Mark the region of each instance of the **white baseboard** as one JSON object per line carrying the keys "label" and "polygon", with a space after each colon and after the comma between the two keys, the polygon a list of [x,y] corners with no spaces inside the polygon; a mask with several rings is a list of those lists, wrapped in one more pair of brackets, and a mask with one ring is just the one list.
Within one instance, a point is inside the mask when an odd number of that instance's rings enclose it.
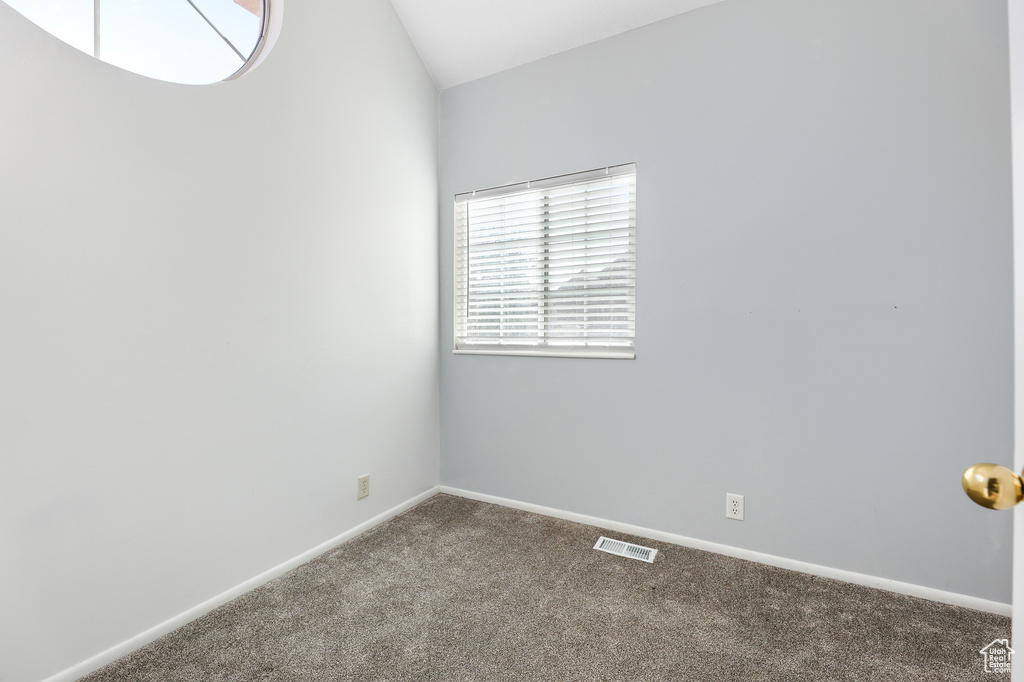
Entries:
{"label": "white baseboard", "polygon": [[43,682],[72,682],[154,641],[164,635],[206,614],[229,601],[270,581],[413,507],[438,493],[440,488],[436,486],[337,536],[234,587],[90,658],[48,678]]}
{"label": "white baseboard", "polygon": [[1009,617],[1012,616],[1012,606],[1008,604],[845,570],[833,568],[660,531],[552,508],[445,486],[440,486],[440,492],[531,512],[668,543],[702,550],[808,574],[842,581]]}
{"label": "white baseboard", "polygon": [[941,590],[785,558],[552,508],[445,486],[436,486],[325,542],[90,658],[47,678],[44,682],[72,682],[146,645],[241,595],[250,591],[402,513],[440,492],[594,526],[627,534],[712,552],[787,569],[1005,616],[1012,616],[1011,605]]}

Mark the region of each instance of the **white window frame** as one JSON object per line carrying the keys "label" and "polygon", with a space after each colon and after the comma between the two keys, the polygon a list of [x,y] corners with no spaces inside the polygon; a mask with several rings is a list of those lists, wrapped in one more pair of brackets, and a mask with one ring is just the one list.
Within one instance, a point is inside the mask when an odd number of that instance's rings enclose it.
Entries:
{"label": "white window frame", "polygon": [[[107,0],[89,0],[0,0],[30,21],[60,40],[100,60],[131,72],[167,82],[187,84],[208,84],[235,79],[252,69],[264,58],[269,39],[272,19],[275,38],[280,26],[280,8],[270,9],[275,0],[234,0],[234,4],[258,17],[259,29],[255,43],[251,43],[252,33],[243,35],[226,28],[224,16],[210,11],[217,3],[199,5],[199,0],[162,0],[158,2],[138,2],[130,8]],[[175,26],[146,15],[149,7],[173,8],[194,22],[186,35],[176,33]],[[209,41],[207,47],[222,55],[224,62],[189,61],[204,52],[196,50],[195,35],[205,36]],[[138,37],[148,29],[152,34],[141,36],[148,39],[125,47],[126,36]],[[153,31],[171,42],[154,46]],[[113,49],[108,48],[112,34],[115,38]],[[175,64],[191,64],[185,68],[175,68]],[[91,17],[91,28],[85,18]],[[226,5],[233,0],[222,0]],[[229,57],[225,49],[235,56]]]}
{"label": "white window frame", "polygon": [[455,195],[454,322],[454,354],[516,355],[635,359],[636,164],[631,163]]}

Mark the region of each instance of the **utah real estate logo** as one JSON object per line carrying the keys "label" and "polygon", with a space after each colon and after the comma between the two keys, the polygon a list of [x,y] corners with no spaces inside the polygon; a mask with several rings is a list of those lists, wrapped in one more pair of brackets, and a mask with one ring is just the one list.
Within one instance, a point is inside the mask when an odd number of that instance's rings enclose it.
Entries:
{"label": "utah real estate logo", "polygon": [[1012,658],[1014,651],[1010,648],[1008,639],[996,639],[979,651],[984,657],[984,669],[986,673],[1011,673],[1011,668]]}

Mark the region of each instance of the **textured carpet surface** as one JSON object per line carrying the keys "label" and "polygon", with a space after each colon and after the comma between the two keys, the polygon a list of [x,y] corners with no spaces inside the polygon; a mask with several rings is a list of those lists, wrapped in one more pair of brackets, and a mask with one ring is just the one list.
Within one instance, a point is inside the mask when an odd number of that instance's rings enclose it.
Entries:
{"label": "textured carpet surface", "polygon": [[[1006,680],[1009,676],[984,673],[980,648],[1011,633],[1008,618],[861,587],[505,508],[440,494],[405,513],[88,676],[88,682],[311,680],[535,680],[810,681],[845,680],[883,681]],[[660,549],[653,565],[591,550],[601,534]]]}

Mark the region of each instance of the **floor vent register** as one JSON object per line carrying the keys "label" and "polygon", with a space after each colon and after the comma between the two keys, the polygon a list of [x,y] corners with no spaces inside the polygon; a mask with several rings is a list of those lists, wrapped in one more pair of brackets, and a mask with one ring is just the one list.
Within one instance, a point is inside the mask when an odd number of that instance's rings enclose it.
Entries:
{"label": "floor vent register", "polygon": [[616,555],[639,560],[649,563],[653,563],[656,554],[658,550],[616,540],[601,536],[595,545],[593,549]]}

